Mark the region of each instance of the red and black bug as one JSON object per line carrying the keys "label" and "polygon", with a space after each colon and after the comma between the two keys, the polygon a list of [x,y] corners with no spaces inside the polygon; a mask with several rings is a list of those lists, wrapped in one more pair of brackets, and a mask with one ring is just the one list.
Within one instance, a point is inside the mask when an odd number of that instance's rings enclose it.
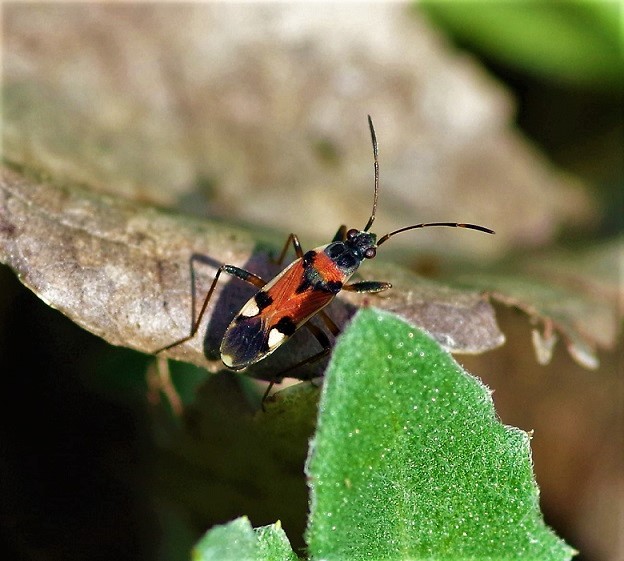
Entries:
{"label": "red and black bug", "polygon": [[193,338],[197,332],[220,275],[226,273],[256,286],[259,290],[242,308],[226,329],[220,347],[221,360],[230,369],[241,370],[262,360],[274,351],[302,326],[308,328],[320,343],[322,350],[275,376],[278,381],[289,372],[319,359],[328,354],[331,345],[327,336],[320,328],[307,321],[317,314],[332,334],[337,336],[339,328],[323,310],[341,290],[363,293],[379,293],[392,287],[389,282],[368,281],[348,282],[364,260],[374,258],[378,247],[397,234],[414,229],[435,226],[445,226],[471,229],[492,234],[492,229],[473,224],[444,222],[423,223],[400,228],[379,238],[369,231],[375,219],[378,198],[379,180],[378,147],[373,123],[369,115],[368,120],[372,140],[374,160],[374,197],[371,215],[365,227],[361,230],[340,227],[332,242],[304,253],[297,236],[290,234],[277,262],[282,262],[291,243],[298,258],[268,282],[248,271],[232,265],[225,264],[219,267],[189,335],[157,351],[167,350]]}

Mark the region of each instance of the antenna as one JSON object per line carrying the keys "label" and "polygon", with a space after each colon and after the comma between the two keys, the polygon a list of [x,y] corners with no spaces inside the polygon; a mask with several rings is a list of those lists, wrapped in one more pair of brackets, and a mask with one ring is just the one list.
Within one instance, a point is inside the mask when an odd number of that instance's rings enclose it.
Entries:
{"label": "antenna", "polygon": [[[475,230],[494,235],[494,231],[486,227],[478,225],[466,223],[438,222],[418,224],[401,228],[385,235],[378,240],[376,244],[378,246],[397,234],[410,230],[428,227],[438,226],[462,228]],[[370,114],[368,120],[373,148],[374,162],[374,200],[371,215],[363,231],[368,233],[375,219],[378,199],[379,183],[378,145],[374,126]]]}
{"label": "antenna", "polygon": [[471,229],[494,235],[494,231],[486,227],[478,225],[466,223],[436,222],[431,223],[423,223],[401,228],[385,235],[377,241],[377,247],[392,237],[400,233],[410,230],[421,228],[436,226],[454,227],[461,228]]}
{"label": "antenna", "polygon": [[376,134],[371,117],[368,114],[368,120],[371,136],[373,148],[374,162],[374,198],[371,216],[370,217],[363,231],[368,233],[375,219],[378,198],[379,178],[378,148]]}

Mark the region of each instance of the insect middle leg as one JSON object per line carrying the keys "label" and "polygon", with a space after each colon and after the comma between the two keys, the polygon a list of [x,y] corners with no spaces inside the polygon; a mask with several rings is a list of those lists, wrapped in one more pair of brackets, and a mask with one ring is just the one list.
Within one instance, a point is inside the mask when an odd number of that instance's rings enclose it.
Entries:
{"label": "insect middle leg", "polygon": [[248,271],[232,265],[225,264],[219,267],[205,298],[198,316],[193,323],[190,334],[153,352],[154,355],[177,346],[191,339],[196,335],[204,315],[221,273],[226,273],[260,288],[264,287],[266,283],[262,278]]}

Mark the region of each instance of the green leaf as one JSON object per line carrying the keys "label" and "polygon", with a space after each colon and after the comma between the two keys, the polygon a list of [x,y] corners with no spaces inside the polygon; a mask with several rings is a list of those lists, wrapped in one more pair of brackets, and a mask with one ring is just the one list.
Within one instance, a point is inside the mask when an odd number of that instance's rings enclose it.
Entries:
{"label": "green leaf", "polygon": [[421,5],[432,19],[462,40],[487,53],[491,57],[547,78],[582,85],[607,88],[622,85],[621,5],[617,2],[575,2],[559,3],[539,1],[533,2],[481,2],[477,5],[473,2],[445,2],[425,1]]}
{"label": "green leaf", "polygon": [[387,313],[371,309],[360,311],[337,344],[321,396],[318,427],[307,468],[311,490],[311,512],[307,537],[313,559],[339,560],[380,559],[570,559],[574,552],[544,524],[538,505],[538,489],[533,478],[528,433],[501,424],[496,416],[488,388],[467,373],[429,336]]}
{"label": "green leaf", "polygon": [[197,544],[192,553],[192,561],[254,561],[258,560],[256,538],[248,518],[242,517],[227,524],[214,527],[207,532]]}
{"label": "green leaf", "polygon": [[295,561],[298,559],[297,555],[293,552],[289,541],[279,521],[272,525],[260,527],[255,529],[259,548],[259,559],[266,560],[272,560]]}
{"label": "green leaf", "polygon": [[241,517],[227,524],[215,527],[208,531],[198,543],[193,551],[192,557],[193,561],[293,561],[297,559],[279,522],[275,524],[258,528],[254,530],[247,517]]}

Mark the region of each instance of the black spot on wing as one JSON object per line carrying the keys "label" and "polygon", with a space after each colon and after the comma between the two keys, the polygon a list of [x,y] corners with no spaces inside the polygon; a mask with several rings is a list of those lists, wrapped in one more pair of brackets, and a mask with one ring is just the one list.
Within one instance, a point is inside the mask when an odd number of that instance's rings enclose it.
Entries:
{"label": "black spot on wing", "polygon": [[311,251],[306,252],[303,257],[302,262],[304,269],[313,266],[314,262],[316,258],[316,252],[313,250],[309,250]]}
{"label": "black spot on wing", "polygon": [[295,294],[300,294],[308,290],[313,284],[313,280],[318,274],[314,267],[314,262],[316,258],[316,251],[310,250],[304,254],[302,259],[303,275],[300,283],[295,290]]}
{"label": "black spot on wing", "polygon": [[254,298],[259,310],[261,311],[268,306],[273,303],[273,299],[265,290],[260,290],[255,296]]}
{"label": "black spot on wing", "polygon": [[325,283],[326,285],[327,291],[333,294],[336,294],[341,291],[343,284],[342,282],[331,280]]}
{"label": "black spot on wing", "polygon": [[236,322],[232,323],[224,335],[220,349],[222,357],[229,357],[226,362],[232,369],[241,369],[260,360],[268,351],[267,335],[262,318],[255,316],[256,317],[238,318]]}
{"label": "black spot on wing", "polygon": [[298,286],[295,291],[296,294],[300,294],[306,291],[311,288],[312,285],[310,281],[307,277],[307,275],[304,275],[304,277],[300,284]]}
{"label": "black spot on wing", "polygon": [[332,294],[336,294],[341,291],[343,284],[341,281],[331,280],[327,281],[323,278],[322,274],[314,269],[307,269],[304,274],[304,278],[296,289],[296,294],[300,294],[309,290],[310,289],[317,291],[327,292]]}
{"label": "black spot on wing", "polygon": [[296,331],[297,327],[292,318],[288,316],[283,316],[273,327],[275,328],[281,333],[287,336],[291,336]]}

